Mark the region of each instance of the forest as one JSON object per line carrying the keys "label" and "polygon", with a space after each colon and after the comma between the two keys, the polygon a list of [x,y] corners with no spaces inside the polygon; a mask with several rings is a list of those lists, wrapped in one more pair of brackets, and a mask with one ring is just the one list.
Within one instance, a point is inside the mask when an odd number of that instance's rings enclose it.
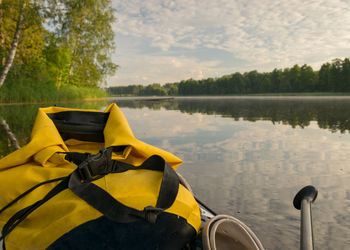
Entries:
{"label": "forest", "polygon": [[243,74],[238,72],[217,78],[211,78],[200,80],[190,79],[175,83],[168,83],[163,85],[156,83],[146,86],[136,85],[113,87],[107,88],[110,94],[119,96],[128,95],[143,96],[158,95],[162,96],[166,95],[173,96],[220,95],[235,95],[258,94],[294,93],[298,94],[305,93],[350,93],[350,58],[343,59],[335,59],[331,62],[324,63],[317,72],[313,68],[305,64],[301,66],[295,64],[292,68],[275,69],[271,72],[265,72],[261,73],[255,70]]}
{"label": "forest", "polygon": [[106,77],[114,74],[118,66],[112,62],[110,56],[115,47],[112,25],[115,20],[111,0],[101,0],[97,1],[83,0],[0,0],[0,102],[45,101],[51,100],[72,99],[87,97],[105,96],[105,92],[99,88],[105,83]]}

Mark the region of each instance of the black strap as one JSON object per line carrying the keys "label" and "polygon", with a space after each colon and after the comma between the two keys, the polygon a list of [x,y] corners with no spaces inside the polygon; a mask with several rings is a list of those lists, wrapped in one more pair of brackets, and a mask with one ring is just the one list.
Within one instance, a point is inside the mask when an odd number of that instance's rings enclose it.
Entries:
{"label": "black strap", "polygon": [[[76,155],[73,158],[80,162],[79,166],[73,173],[66,177],[58,178],[40,183],[28,190],[2,209],[0,213],[32,191],[41,185],[55,181],[62,180],[59,184],[54,187],[44,198],[21,210],[11,217],[2,229],[1,241],[7,235],[22,221],[35,210],[54,196],[67,188],[69,188],[78,196],[107,217],[112,220],[123,223],[134,221],[141,218],[153,223],[157,220],[157,216],[172,205],[176,198],[179,186],[179,179],[176,173],[165,161],[162,157],[155,155],[147,159],[141,166],[135,167],[129,164],[111,160],[112,148],[103,149],[96,155],[83,154],[87,159],[83,160],[82,157]],[[130,170],[136,170],[139,169],[146,169],[164,172],[163,176],[156,207],[149,206],[144,208],[144,210],[138,210],[124,205],[115,199],[107,192],[91,182],[109,173],[118,173]]]}
{"label": "black strap", "polygon": [[44,198],[25,208],[19,211],[11,217],[3,227],[0,239],[1,240],[7,236],[14,228],[30,214],[39,207],[57,194],[59,193],[68,187],[68,177],[67,177],[63,180],[50,191]]}
{"label": "black strap", "polygon": [[[172,205],[176,198],[179,186],[179,179],[175,171],[165,161],[161,156],[154,155],[149,158],[141,165],[137,167],[124,163],[111,160],[112,148],[108,148],[100,151],[100,153],[91,157],[79,165],[78,169],[71,174],[68,187],[78,196],[107,217],[112,220],[125,223],[137,220],[137,219],[142,218],[154,223],[157,218],[157,215]],[[138,169],[143,169],[159,171],[163,172],[163,177],[156,205],[156,207],[147,207],[142,210],[138,210],[124,205],[115,199],[106,191],[89,181],[92,179],[110,173],[118,173],[130,170],[136,170]]]}
{"label": "black strap", "polygon": [[67,176],[63,177],[61,177],[57,178],[42,182],[38,184],[37,184],[20,195],[13,200],[1,209],[0,210],[0,214],[15,203],[33,191],[37,188],[45,184],[46,184],[62,180],[65,178],[67,178]]}
{"label": "black strap", "polygon": [[141,211],[124,205],[114,198],[107,192],[98,186],[90,182],[77,184],[75,182],[80,180],[76,173],[73,173],[70,177],[69,185],[73,185],[70,188],[76,195],[85,201],[90,205],[100,212],[109,219],[117,222],[124,223],[129,223],[140,219],[141,218],[154,223],[158,214],[164,210],[148,207]]}
{"label": "black strap", "polygon": [[56,152],[59,154],[66,154],[65,159],[71,162],[73,162],[78,166],[84,161],[91,156],[91,153],[87,153],[71,152]]}

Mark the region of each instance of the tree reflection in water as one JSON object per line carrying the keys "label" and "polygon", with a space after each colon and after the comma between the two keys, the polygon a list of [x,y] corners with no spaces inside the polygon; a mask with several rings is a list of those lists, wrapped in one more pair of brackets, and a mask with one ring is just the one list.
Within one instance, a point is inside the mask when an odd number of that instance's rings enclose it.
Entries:
{"label": "tree reflection in water", "polygon": [[241,119],[254,122],[258,120],[269,120],[275,123],[281,123],[292,126],[294,128],[299,126],[303,128],[309,126],[311,121],[317,121],[319,127],[323,129],[328,129],[334,132],[340,131],[342,133],[350,130],[350,99],[346,98],[322,98],[318,97],[312,98],[222,98],[218,97],[217,99],[211,98],[206,99],[200,98],[193,98],[175,99],[171,101],[155,101],[157,102],[147,101],[117,100],[117,104],[121,107],[138,108],[146,107],[155,110],[162,108],[169,110],[179,110],[183,112],[191,114],[195,113],[199,113],[211,115],[220,115],[224,117],[229,117],[237,120]]}

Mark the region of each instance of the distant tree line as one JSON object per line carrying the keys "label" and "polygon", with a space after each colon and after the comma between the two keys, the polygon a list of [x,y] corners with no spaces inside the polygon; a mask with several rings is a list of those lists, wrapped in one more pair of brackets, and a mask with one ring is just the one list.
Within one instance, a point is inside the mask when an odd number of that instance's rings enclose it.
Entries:
{"label": "distant tree line", "polygon": [[275,69],[271,72],[261,73],[255,70],[248,72],[242,74],[238,72],[218,78],[211,78],[200,80],[189,79],[176,83],[170,83],[163,85],[155,83],[147,86],[135,85],[111,87],[107,90],[113,95],[137,95],[141,96],[158,95],[162,96],[167,95],[178,95],[182,96],[193,95],[235,95],[248,94],[271,93],[290,93],[313,92],[350,92],[350,60],[346,58],[343,60],[339,59],[335,59],[330,63],[326,63],[322,65],[319,71],[314,71],[311,66],[305,65],[301,66],[295,65],[291,68]]}

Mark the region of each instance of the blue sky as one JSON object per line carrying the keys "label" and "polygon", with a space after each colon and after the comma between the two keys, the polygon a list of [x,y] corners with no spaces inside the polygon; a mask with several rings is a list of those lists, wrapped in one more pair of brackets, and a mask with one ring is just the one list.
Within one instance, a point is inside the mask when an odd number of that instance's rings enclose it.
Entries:
{"label": "blue sky", "polygon": [[119,86],[133,84],[143,84],[177,82],[181,80],[190,78],[199,79],[211,77],[218,77],[236,72],[244,72],[253,70],[264,71],[270,71],[276,68],[290,67],[296,64],[308,64],[318,70],[322,63],[338,58],[350,57],[350,1],[345,0],[196,0],[113,0],[113,6],[116,10],[117,21],[113,26],[115,33],[116,50],[112,57],[114,62],[120,66],[115,76],[109,78],[108,86]]}

